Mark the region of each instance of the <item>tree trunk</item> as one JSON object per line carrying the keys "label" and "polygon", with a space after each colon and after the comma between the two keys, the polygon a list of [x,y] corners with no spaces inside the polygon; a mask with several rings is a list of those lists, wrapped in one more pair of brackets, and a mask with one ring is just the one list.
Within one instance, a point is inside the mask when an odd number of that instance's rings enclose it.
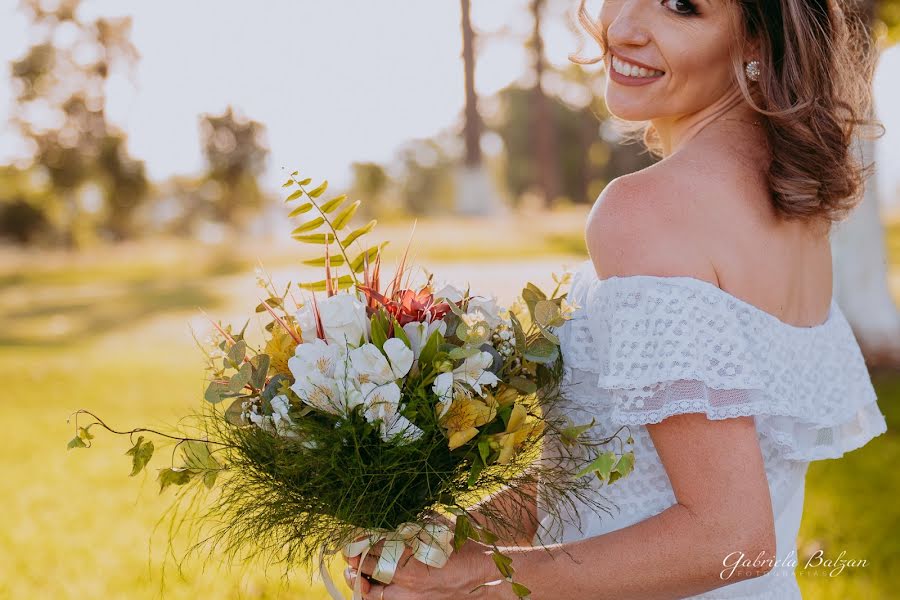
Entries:
{"label": "tree trunk", "polygon": [[542,86],[542,82],[545,66],[544,46],[541,28],[544,0],[532,0],[531,7],[533,22],[533,30],[530,42],[533,55],[533,68],[535,76],[535,82],[532,92],[534,144],[534,155],[538,173],[539,183],[544,199],[545,208],[551,209],[559,191],[558,157],[553,119],[550,104]]}
{"label": "tree trunk", "polygon": [[465,121],[464,126],[465,152],[465,167],[477,167],[481,165],[481,156],[480,141],[482,125],[477,105],[477,96],[475,88],[475,57],[474,40],[475,36],[471,21],[470,0],[461,0],[463,49],[463,57],[465,76]]}
{"label": "tree trunk", "polygon": [[[836,225],[832,237],[836,298],[855,334],[869,366],[900,366],[900,316],[891,293],[884,230],[882,225],[875,177],[870,177],[866,183],[864,199],[847,220]],[[872,24],[875,18],[875,0],[860,0],[855,7],[864,22]],[[863,159],[867,164],[874,160],[875,150],[874,140],[860,140]]]}
{"label": "tree trunk", "polygon": [[[832,234],[832,245],[835,280],[835,296],[855,334],[869,366],[900,366],[900,316],[891,294],[884,230],[881,220],[875,178],[871,177],[867,183],[864,199],[847,220],[837,224]],[[865,160],[870,161],[874,153],[874,141],[862,141]]]}
{"label": "tree trunk", "polygon": [[461,0],[461,24],[463,43],[462,55],[464,64],[465,84],[464,136],[465,148],[464,160],[458,171],[456,179],[456,210],[459,214],[475,216],[497,214],[500,208],[490,177],[483,162],[480,143],[483,125],[477,104],[478,99],[475,87],[475,64],[476,60],[475,41],[475,33],[471,19],[471,0]]}

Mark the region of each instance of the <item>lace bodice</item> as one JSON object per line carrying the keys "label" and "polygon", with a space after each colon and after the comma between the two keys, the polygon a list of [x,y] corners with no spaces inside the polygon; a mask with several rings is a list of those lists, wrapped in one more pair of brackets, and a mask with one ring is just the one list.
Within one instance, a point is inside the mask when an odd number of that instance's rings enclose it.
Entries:
{"label": "lace bodice", "polygon": [[839,457],[887,430],[855,335],[834,300],[825,323],[811,327],[795,327],[708,282],[696,278],[639,275],[598,280],[590,261],[584,262],[573,279],[569,300],[578,306],[573,318],[559,330],[565,369],[565,409],[577,423],[595,418],[601,435],[609,435],[627,425],[634,440],[635,468],[629,476],[605,487],[596,482],[597,492],[610,503],[611,515],[599,515],[587,509],[576,510],[582,526],[550,525],[547,518],[535,541],[568,541],[607,533],[653,516],[676,502],[671,486],[645,426],[679,413],[704,413],[709,419],[754,416],[776,517],[777,554],[786,564],[761,577],[728,585],[696,598],[800,598],[789,555],[796,557],[796,538],[802,512],[805,475],[809,461]]}

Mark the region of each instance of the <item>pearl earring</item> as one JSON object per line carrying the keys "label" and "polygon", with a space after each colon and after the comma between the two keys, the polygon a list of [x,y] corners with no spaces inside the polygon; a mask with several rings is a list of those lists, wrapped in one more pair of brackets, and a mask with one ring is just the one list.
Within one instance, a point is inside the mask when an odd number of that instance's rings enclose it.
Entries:
{"label": "pearl earring", "polygon": [[745,73],[748,79],[755,82],[759,80],[761,73],[760,64],[758,60],[752,60],[746,64],[745,69]]}

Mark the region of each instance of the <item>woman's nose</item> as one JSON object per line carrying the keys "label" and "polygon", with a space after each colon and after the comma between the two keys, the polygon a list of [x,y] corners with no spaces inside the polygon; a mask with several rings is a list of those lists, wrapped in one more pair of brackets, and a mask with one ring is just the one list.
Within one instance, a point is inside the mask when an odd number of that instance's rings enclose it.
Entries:
{"label": "woman's nose", "polygon": [[650,40],[647,23],[648,15],[648,9],[646,0],[607,0],[607,7],[611,9],[609,24],[607,30],[607,39],[610,46],[642,46],[647,44]]}

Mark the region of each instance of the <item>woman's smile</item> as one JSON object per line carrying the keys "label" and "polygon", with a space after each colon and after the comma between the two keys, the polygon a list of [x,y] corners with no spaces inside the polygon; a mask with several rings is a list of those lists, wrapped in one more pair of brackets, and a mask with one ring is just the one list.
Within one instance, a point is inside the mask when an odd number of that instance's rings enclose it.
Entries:
{"label": "woman's smile", "polygon": [[665,74],[665,72],[647,65],[628,59],[626,59],[610,51],[609,68],[608,70],[611,80],[619,84],[633,86],[649,84],[662,78]]}

